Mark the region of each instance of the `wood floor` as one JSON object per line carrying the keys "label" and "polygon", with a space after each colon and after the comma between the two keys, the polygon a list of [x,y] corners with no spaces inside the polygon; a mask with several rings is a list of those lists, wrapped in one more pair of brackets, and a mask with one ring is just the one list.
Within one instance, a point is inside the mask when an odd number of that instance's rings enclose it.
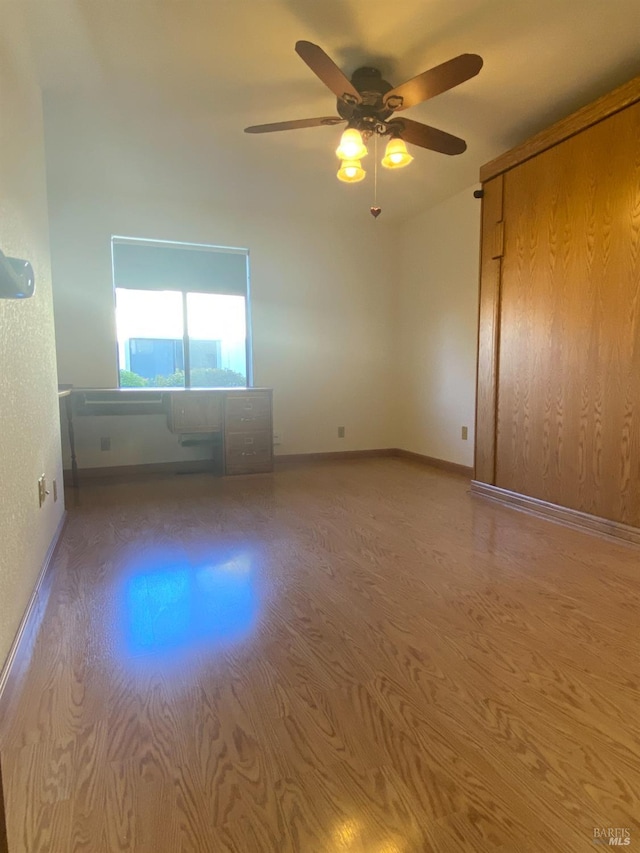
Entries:
{"label": "wood floor", "polygon": [[80,506],[72,507],[56,565],[54,587],[25,687],[0,731],[11,853],[283,853],[451,853],[455,851],[522,853],[594,850],[594,828],[628,829],[631,851],[640,845],[640,550],[561,527],[470,496],[464,479],[396,458],[291,466],[264,477],[216,479],[201,475],[83,486]]}

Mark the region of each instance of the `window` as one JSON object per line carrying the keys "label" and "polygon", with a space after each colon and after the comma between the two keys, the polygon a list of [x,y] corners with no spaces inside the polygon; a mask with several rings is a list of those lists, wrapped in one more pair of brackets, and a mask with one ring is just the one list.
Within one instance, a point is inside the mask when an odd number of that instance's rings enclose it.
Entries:
{"label": "window", "polygon": [[115,236],[112,240],[113,277],[115,289],[119,379],[119,387],[237,387],[251,384],[248,261],[248,251],[186,244],[145,241]]}

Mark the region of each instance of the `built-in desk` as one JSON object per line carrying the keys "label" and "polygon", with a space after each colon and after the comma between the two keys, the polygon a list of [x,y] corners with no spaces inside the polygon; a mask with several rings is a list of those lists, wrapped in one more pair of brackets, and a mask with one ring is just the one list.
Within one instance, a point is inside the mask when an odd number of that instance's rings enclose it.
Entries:
{"label": "built-in desk", "polygon": [[273,467],[272,390],[263,388],[222,388],[210,389],[152,388],[120,389],[72,389],[73,410],[77,416],[166,414],[168,430],[181,436],[220,435],[222,439],[223,474],[246,474],[272,471]]}

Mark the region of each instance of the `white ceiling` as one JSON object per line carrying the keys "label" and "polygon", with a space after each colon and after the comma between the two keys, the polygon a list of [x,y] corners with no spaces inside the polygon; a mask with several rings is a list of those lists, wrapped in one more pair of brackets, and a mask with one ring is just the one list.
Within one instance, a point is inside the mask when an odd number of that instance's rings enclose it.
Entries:
{"label": "white ceiling", "polygon": [[415,163],[398,173],[379,170],[378,193],[384,216],[394,222],[474,184],[481,165],[551,123],[640,72],[640,0],[340,0],[0,0],[21,3],[28,9],[30,40],[45,98],[50,165],[55,164],[59,186],[102,185],[117,193],[147,193],[270,210],[310,210],[327,216],[366,214],[373,199],[373,155],[363,162],[369,173],[362,184],[347,186],[336,180],[338,128],[321,128],[255,136],[242,133],[249,124],[335,114],[335,99],[294,52],[295,41],[302,38],[319,44],[348,75],[360,65],[376,65],[393,85],[463,52],[479,53],[485,59],[481,74],[457,88],[407,112],[408,117],[434,125],[468,140],[468,152],[453,158],[414,148]]}

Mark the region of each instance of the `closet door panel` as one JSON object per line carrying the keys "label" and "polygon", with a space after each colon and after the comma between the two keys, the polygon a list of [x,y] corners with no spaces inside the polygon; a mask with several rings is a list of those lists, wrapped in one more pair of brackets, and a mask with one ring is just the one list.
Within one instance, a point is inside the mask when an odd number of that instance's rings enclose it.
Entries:
{"label": "closet door panel", "polygon": [[507,172],[504,178],[504,255],[502,259],[495,485],[600,516],[640,527],[640,106],[635,104]]}

